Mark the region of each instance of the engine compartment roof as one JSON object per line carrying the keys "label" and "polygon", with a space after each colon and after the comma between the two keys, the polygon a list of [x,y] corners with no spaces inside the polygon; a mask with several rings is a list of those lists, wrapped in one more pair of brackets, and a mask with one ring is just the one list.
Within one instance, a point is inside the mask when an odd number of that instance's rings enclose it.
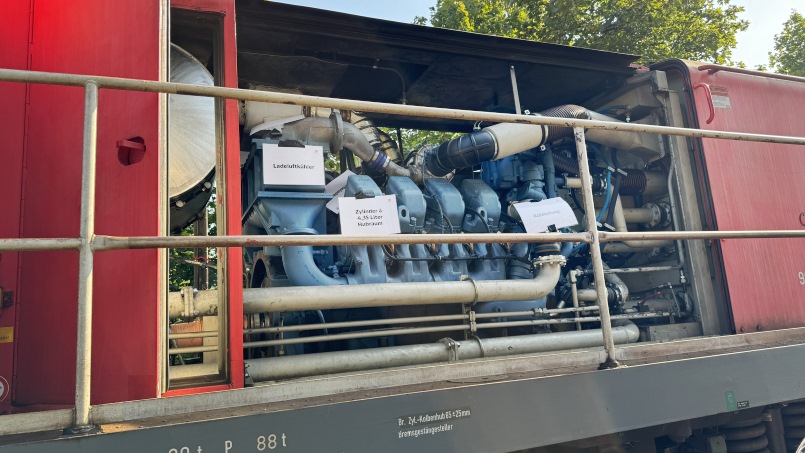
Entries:
{"label": "engine compartment roof", "polygon": [[[510,67],[515,68],[522,108],[537,111],[563,103],[582,103],[602,92],[616,88],[636,70],[630,66],[637,56],[394,22],[299,6],[256,0],[237,0],[236,5],[239,84],[243,87],[259,85],[274,89],[311,95],[394,103],[403,102],[414,105],[473,110],[513,112],[514,106]],[[471,126],[460,122],[441,120],[437,122],[415,118],[392,118],[381,115],[371,115],[377,124],[427,129],[466,130]]]}

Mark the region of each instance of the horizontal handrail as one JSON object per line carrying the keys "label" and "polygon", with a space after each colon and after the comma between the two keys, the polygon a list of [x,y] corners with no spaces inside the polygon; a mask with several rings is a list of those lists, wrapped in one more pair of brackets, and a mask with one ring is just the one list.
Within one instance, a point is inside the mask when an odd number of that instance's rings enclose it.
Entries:
{"label": "horizontal handrail", "polygon": [[[539,243],[560,242],[591,243],[590,233],[497,233],[445,234],[350,235],[206,236],[136,236],[132,237],[96,236],[92,242],[93,251],[97,252],[123,249],[240,247],[295,246],[367,245],[484,243]],[[682,231],[618,232],[599,232],[601,242],[616,242],[636,240],[693,240],[740,239],[805,238],[805,229],[799,230],[746,230]],[[23,239],[0,239],[0,251],[74,250],[79,248],[81,240],[69,238],[27,238]]]}
{"label": "horizontal handrail", "polygon": [[45,251],[68,250],[77,250],[81,247],[82,243],[81,239],[77,238],[11,238],[13,239],[0,238],[0,251],[12,252],[17,251]]}
{"label": "horizontal handrail", "polygon": [[805,138],[786,136],[730,132],[631,123],[627,123],[487,112],[354,100],[329,98],[325,97],[200,85],[98,76],[4,69],[0,69],[0,81],[71,86],[84,86],[91,82],[101,88],[147,92],[204,96],[231,99],[320,107],[378,113],[473,121],[502,122],[569,127],[643,133],[651,133],[680,136],[805,145]]}
{"label": "horizontal handrail", "polygon": [[628,232],[599,232],[600,242],[615,242],[637,240],[692,240],[701,239],[705,240],[718,239],[760,239],[783,238],[805,238],[805,229],[801,230],[736,230],[692,231],[678,230],[672,231]]}
{"label": "horizontal handrail", "polygon": [[707,64],[696,67],[698,71],[707,71],[710,75],[720,71],[748,75],[764,77],[782,80],[798,82],[802,83],[805,82],[805,77],[801,77],[783,74],[771,73],[759,71],[720,65],[711,64]]}

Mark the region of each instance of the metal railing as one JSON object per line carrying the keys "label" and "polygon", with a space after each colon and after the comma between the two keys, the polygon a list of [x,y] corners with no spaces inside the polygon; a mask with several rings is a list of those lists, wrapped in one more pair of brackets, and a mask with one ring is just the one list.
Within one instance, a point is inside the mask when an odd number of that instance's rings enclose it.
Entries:
{"label": "metal railing", "polygon": [[[85,91],[80,238],[64,238],[0,239],[0,251],[79,250],[78,310],[75,407],[73,425],[78,430],[91,426],[90,393],[93,257],[96,252],[125,249],[162,248],[238,247],[318,245],[422,244],[488,242],[490,236],[481,234],[444,234],[375,236],[233,236],[199,237],[188,236],[124,237],[95,235],[95,183],[98,97],[99,89],[108,89],[201,96],[320,107],[378,113],[473,121],[502,122],[573,127],[576,143],[585,212],[594,212],[593,198],[584,129],[592,129],[759,142],[805,145],[805,138],[785,136],[715,131],[662,126],[470,111],[339,99],[273,92],[107,77],[0,69],[0,81],[84,87]],[[617,355],[612,336],[611,318],[607,301],[600,244],[605,242],[651,239],[683,240],[698,239],[767,238],[805,238],[805,231],[791,230],[756,231],[714,231],[598,232],[593,215],[587,217],[587,233],[495,234],[495,242],[582,242],[590,244],[599,315],[595,318],[601,322],[607,366],[617,366]]]}

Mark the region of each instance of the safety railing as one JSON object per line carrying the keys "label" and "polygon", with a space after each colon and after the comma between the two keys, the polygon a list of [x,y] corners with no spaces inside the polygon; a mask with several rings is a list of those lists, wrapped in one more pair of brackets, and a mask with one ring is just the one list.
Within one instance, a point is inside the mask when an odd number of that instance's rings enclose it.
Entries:
{"label": "safety railing", "polygon": [[[310,245],[430,244],[487,242],[490,236],[482,234],[404,234],[389,236],[368,235],[342,236],[230,236],[198,237],[188,236],[124,237],[95,235],[95,188],[98,97],[99,89],[108,89],[188,95],[310,106],[377,113],[472,121],[500,122],[569,127],[574,129],[585,212],[595,212],[584,130],[592,129],[757,142],[805,145],[805,138],[796,137],[693,129],[652,125],[483,112],[339,99],[283,93],[132,79],[0,69],[0,81],[84,87],[85,94],[82,169],[80,238],[14,238],[0,239],[0,251],[79,250],[78,308],[75,407],[73,425],[77,430],[91,426],[90,407],[93,258],[95,253],[112,250],[154,248],[253,247]],[[582,242],[590,244],[591,255],[598,307],[606,355],[605,366],[617,366],[617,353],[614,343],[606,290],[600,244],[614,241],[764,238],[805,238],[805,230],[617,232],[598,232],[594,216],[586,216],[586,233],[495,234],[495,242]]]}

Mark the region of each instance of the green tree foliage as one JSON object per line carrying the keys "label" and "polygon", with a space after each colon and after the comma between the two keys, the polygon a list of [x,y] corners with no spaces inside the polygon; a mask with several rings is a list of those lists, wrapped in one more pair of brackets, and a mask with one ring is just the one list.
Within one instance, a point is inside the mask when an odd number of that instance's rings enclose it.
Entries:
{"label": "green tree foliage", "polygon": [[414,22],[423,25],[429,23],[434,26],[495,35],[642,55],[644,63],[671,58],[681,58],[722,63],[730,63],[732,50],[737,44],[736,33],[747,28],[748,22],[739,17],[745,8],[729,4],[731,0],[438,0],[436,6],[430,9],[430,18],[417,17]]}
{"label": "green tree foliage", "polygon": [[[183,287],[192,285],[194,276],[193,266],[187,263],[195,260],[194,249],[169,249],[169,291],[178,291]],[[193,227],[189,226],[181,232],[181,236],[193,236]]]}
{"label": "green tree foliage", "polygon": [[805,76],[805,16],[793,10],[788,20],[784,23],[782,32],[775,36],[774,52],[769,53],[770,61],[770,65],[776,72],[800,76]]}
{"label": "green tree foliage", "polygon": [[[204,264],[204,260],[199,260],[200,257],[195,255],[196,249],[179,248],[181,249],[168,249],[169,272],[168,279],[169,291],[179,291],[182,287],[193,286],[194,270]],[[208,227],[207,236],[217,236],[217,213],[215,205],[217,194],[213,186],[213,192],[206,208]],[[217,260],[217,248],[207,249],[206,263],[212,266],[209,270],[209,280],[210,288],[217,287],[217,271],[215,267]],[[191,224],[180,232],[179,236],[194,236],[194,225]]]}
{"label": "green tree foliage", "polygon": [[453,138],[460,134],[448,132],[407,129],[402,129],[401,134],[403,150],[406,158],[412,151],[417,151],[427,145],[436,145]]}

